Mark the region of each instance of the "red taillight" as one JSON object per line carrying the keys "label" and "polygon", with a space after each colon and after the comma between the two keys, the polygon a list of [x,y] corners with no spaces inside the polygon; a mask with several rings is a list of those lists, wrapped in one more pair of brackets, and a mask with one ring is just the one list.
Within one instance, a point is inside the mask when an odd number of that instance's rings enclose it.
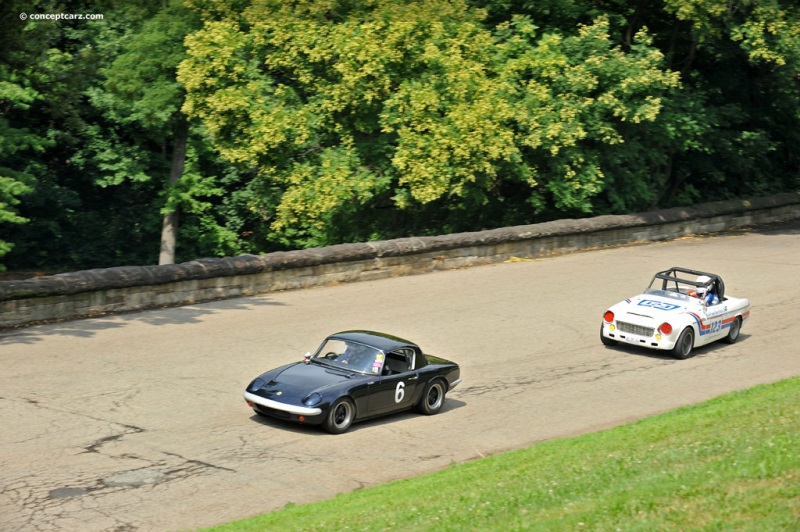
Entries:
{"label": "red taillight", "polygon": [[671,334],[672,330],[673,330],[672,326],[668,323],[664,322],[659,328],[659,331],[663,334],[667,335]]}
{"label": "red taillight", "polygon": [[608,323],[609,323],[613,322],[614,318],[614,314],[613,312],[609,310],[610,311],[606,311],[604,315],[604,320]]}

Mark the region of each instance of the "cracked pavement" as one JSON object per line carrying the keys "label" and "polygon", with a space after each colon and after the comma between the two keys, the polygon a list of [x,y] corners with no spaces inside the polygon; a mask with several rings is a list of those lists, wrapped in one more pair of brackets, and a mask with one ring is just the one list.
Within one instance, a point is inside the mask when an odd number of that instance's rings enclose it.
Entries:
{"label": "cracked pavement", "polygon": [[[190,306],[0,331],[0,531],[114,531],[186,530],[216,524],[428,472],[509,449],[606,428],[750,386],[800,375],[800,363],[791,326],[800,309],[794,280],[800,264],[800,222],[736,233],[587,252],[421,275],[275,293]],[[406,413],[357,424],[345,435],[331,436],[316,429],[256,418],[240,396],[248,381],[267,369],[299,359],[332,332],[356,328],[379,330],[417,341],[425,351],[452,359],[462,365],[463,384],[449,395],[441,414],[430,417]],[[646,350],[602,347],[598,337],[601,315],[608,306],[645,288],[655,270],[683,266],[720,273],[730,294],[751,299],[752,315],[736,345],[716,344],[698,349],[695,358],[681,362]]]}

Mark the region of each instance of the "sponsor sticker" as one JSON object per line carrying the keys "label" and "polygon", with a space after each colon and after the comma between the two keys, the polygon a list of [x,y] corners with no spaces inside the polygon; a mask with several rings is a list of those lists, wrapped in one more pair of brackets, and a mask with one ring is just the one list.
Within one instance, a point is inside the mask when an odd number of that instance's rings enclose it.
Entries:
{"label": "sponsor sticker", "polygon": [[639,306],[642,306],[652,308],[665,311],[669,311],[674,310],[680,308],[680,305],[672,304],[655,300],[643,300],[638,303]]}

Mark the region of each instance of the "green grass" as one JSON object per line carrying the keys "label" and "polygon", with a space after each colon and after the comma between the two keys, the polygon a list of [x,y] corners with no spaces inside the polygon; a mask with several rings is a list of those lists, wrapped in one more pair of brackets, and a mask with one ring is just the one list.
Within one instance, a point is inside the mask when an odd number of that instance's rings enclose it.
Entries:
{"label": "green grass", "polygon": [[376,530],[405,528],[447,530],[677,530],[800,530],[800,378],[742,391],[606,431],[537,444],[529,448],[452,466],[440,472],[339,495],[329,500],[301,506],[291,506],[272,513],[210,529],[216,531],[285,530]]}

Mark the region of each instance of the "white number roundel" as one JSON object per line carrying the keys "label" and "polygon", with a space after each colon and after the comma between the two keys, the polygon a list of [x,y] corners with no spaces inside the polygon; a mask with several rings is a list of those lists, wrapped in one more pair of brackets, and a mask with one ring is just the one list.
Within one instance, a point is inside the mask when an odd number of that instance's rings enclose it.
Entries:
{"label": "white number roundel", "polygon": [[404,382],[400,381],[397,385],[395,395],[395,403],[399,403],[403,400],[405,392],[404,388],[405,386]]}

